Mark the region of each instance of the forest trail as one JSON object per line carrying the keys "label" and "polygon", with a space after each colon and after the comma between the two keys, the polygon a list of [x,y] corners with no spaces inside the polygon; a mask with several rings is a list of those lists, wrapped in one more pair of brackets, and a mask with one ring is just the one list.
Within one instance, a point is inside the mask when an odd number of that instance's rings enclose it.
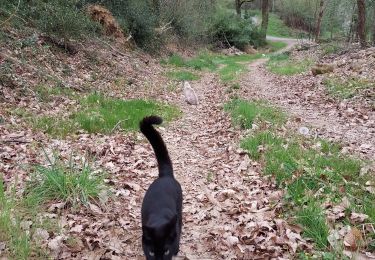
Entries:
{"label": "forest trail", "polygon": [[[288,257],[290,252],[297,248],[297,244],[304,245],[304,240],[283,219],[278,219],[276,213],[283,192],[276,189],[273,182],[261,174],[258,163],[250,161],[247,155],[239,147],[240,131],[232,128],[229,115],[223,111],[223,105],[229,98],[224,88],[217,83],[218,79],[211,74],[206,74],[198,83],[191,83],[199,98],[199,106],[189,106],[181,97],[177,104],[182,109],[183,115],[180,119],[170,124],[162,134],[169,149],[174,166],[175,176],[182,184],[184,195],[184,224],[180,255],[185,256],[189,259],[261,259],[280,256]],[[288,40],[287,50],[295,45],[297,40]]]}
{"label": "forest trail", "polygon": [[[375,112],[369,112],[367,123],[362,123],[354,116],[355,112],[348,109],[353,115],[347,115],[343,116],[343,112],[338,107],[347,105],[343,102],[338,104],[327,98],[326,93],[319,91],[318,87],[308,81],[295,83],[289,81],[287,76],[277,78],[276,76],[266,70],[265,65],[267,59],[263,59],[249,64],[249,72],[241,78],[241,96],[250,100],[259,99],[266,100],[281,108],[289,115],[297,119],[293,126],[297,132],[299,127],[305,126],[310,128],[312,134],[345,144],[348,153],[354,153],[367,159],[375,161],[375,130],[371,122],[375,121]],[[299,41],[290,39],[284,41],[289,45],[284,49],[281,52],[292,48]],[[284,38],[277,38],[274,40],[281,40]]]}

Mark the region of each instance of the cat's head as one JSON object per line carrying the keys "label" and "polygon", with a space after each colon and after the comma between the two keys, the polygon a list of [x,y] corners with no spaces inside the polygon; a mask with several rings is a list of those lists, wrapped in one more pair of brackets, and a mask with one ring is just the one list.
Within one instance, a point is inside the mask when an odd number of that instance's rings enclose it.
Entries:
{"label": "cat's head", "polygon": [[147,260],[169,260],[177,253],[179,244],[179,237],[177,225],[177,214],[167,214],[169,215],[157,216],[151,216],[147,223],[143,227],[142,245]]}

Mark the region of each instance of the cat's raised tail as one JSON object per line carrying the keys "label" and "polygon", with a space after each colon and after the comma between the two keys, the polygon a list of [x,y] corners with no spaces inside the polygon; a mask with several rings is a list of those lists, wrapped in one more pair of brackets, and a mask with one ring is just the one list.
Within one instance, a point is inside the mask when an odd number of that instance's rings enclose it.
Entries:
{"label": "cat's raised tail", "polygon": [[154,129],[153,125],[155,124],[160,125],[163,121],[161,117],[157,116],[149,116],[142,119],[140,123],[140,130],[145,136],[151,144],[153,148],[158,164],[159,173],[159,177],[173,177],[173,170],[172,163],[169,156],[167,148],[159,132]]}

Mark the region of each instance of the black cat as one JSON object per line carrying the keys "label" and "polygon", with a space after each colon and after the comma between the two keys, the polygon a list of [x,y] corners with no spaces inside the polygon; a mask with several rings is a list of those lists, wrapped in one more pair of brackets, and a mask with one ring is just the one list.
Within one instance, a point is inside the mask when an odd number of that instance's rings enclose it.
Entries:
{"label": "black cat", "polygon": [[180,184],[174,179],[172,164],[165,144],[162,138],[152,125],[162,123],[162,118],[155,116],[150,116],[143,119],[140,123],[140,131],[144,134],[151,144],[155,153],[158,164],[159,173],[159,177],[151,184],[146,193],[143,200],[141,213],[142,215],[142,247],[147,260],[155,259],[156,260],[168,260],[178,253],[182,224],[182,192]]}

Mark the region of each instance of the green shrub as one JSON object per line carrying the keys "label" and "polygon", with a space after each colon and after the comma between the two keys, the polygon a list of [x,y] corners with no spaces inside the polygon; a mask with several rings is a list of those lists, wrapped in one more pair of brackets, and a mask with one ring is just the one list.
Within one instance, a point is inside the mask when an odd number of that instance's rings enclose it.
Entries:
{"label": "green shrub", "polygon": [[265,41],[261,40],[261,35],[257,28],[253,26],[250,20],[242,19],[235,14],[224,10],[219,10],[212,19],[212,23],[210,26],[209,31],[211,38],[213,42],[220,42],[225,45],[229,44],[235,46],[240,49],[243,49],[246,45],[250,44],[256,47],[263,45],[265,45]]}
{"label": "green shrub", "polygon": [[32,19],[38,28],[47,34],[67,39],[70,38],[80,38],[84,35],[89,35],[98,31],[99,27],[97,23],[93,21],[86,15],[82,9],[78,8],[76,0],[66,0],[62,1],[58,0],[45,1],[41,0],[36,0],[32,1],[23,2],[22,13]]}

